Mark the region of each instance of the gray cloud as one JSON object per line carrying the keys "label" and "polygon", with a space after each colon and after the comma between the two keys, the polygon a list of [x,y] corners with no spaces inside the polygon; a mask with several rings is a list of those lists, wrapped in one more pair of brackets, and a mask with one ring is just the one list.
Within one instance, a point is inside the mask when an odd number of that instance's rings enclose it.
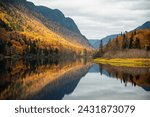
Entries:
{"label": "gray cloud", "polygon": [[82,33],[89,38],[101,38],[110,34],[114,34],[119,33],[126,30],[131,30],[137,27],[147,21],[150,20],[150,0],[28,0],[33,2],[37,5],[42,5],[55,9],[60,9],[68,18],[68,16],[74,19]]}

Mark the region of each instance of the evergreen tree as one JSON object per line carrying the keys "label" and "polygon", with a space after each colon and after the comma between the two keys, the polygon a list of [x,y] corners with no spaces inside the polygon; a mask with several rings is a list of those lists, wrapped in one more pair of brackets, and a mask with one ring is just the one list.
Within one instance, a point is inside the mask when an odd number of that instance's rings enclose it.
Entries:
{"label": "evergreen tree", "polygon": [[126,49],[127,47],[127,39],[124,33],[123,38],[122,45],[122,49]]}
{"label": "evergreen tree", "polygon": [[120,46],[119,48],[119,44],[118,37],[115,41],[115,49],[118,50],[119,50]]}
{"label": "evergreen tree", "polygon": [[134,35],[136,35],[136,28],[134,31]]}
{"label": "evergreen tree", "polygon": [[133,47],[133,39],[134,38],[130,37],[129,45],[129,49],[132,49]]}
{"label": "evergreen tree", "polygon": [[141,49],[140,40],[139,38],[136,38],[135,44],[135,48],[140,49]]}
{"label": "evergreen tree", "polygon": [[103,43],[101,39],[100,41],[99,52],[102,53],[103,53]]}

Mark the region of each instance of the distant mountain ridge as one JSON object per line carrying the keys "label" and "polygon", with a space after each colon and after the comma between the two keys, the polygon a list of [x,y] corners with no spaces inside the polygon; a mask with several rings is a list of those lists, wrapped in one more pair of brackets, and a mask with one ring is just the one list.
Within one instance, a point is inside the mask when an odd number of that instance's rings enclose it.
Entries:
{"label": "distant mountain ridge", "polygon": [[[100,40],[102,40],[104,46],[105,45],[106,45],[110,39],[112,41],[114,39],[121,34],[112,34],[114,35],[110,35],[105,37],[101,39],[89,39],[89,43],[94,47],[92,48],[98,49],[100,44]],[[142,25],[134,29],[134,30],[137,29],[135,30],[144,29],[150,29],[150,21],[145,22],[143,25]]]}
{"label": "distant mountain ridge", "polygon": [[112,40],[118,36],[120,34],[112,34],[114,35],[110,35],[105,37],[101,39],[89,39],[89,43],[94,47],[92,48],[98,49],[100,44],[100,40],[102,40],[104,46],[105,45],[107,44],[109,40]]}
{"label": "distant mountain ridge", "polygon": [[137,29],[149,29],[150,27],[150,21],[145,22],[143,25],[142,25],[136,28]]}
{"label": "distant mountain ridge", "polygon": [[98,39],[89,39],[89,43],[91,44],[94,49],[98,49],[99,48],[100,40]]}

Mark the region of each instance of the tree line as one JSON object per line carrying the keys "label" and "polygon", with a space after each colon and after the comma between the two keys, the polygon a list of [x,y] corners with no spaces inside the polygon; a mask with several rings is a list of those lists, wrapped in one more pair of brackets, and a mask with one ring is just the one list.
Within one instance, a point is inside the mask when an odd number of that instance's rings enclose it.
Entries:
{"label": "tree line", "polygon": [[[103,44],[103,40],[100,40],[99,48],[95,55],[94,54],[94,58],[97,57],[102,57],[105,53],[110,52],[108,53],[113,52],[128,50],[132,50],[130,49],[137,50],[144,50],[148,52],[150,51],[150,39],[146,37],[144,37],[145,35],[141,33],[144,36],[142,37],[138,36],[140,32],[136,30],[135,30],[131,32],[124,31],[126,32],[124,33],[121,32],[115,39],[112,40],[111,37],[108,42],[106,43],[108,44]],[[113,56],[112,54],[111,56]]]}
{"label": "tree line", "polygon": [[17,55],[28,57],[37,56],[48,56],[53,57],[65,55],[67,57],[84,56],[88,56],[89,53],[87,49],[85,48],[81,50],[77,50],[70,48],[72,47],[64,48],[60,41],[56,42],[55,42],[51,44],[46,44],[46,42],[39,39],[30,39],[26,37],[26,35],[14,33],[13,33],[9,35],[9,39],[0,38],[0,55],[8,56]]}

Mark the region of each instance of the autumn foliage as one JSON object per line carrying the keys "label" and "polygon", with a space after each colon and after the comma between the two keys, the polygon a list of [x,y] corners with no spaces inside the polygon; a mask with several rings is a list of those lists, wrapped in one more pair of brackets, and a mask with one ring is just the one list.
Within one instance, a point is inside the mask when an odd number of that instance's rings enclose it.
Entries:
{"label": "autumn foliage", "polygon": [[[82,56],[90,52],[92,48],[84,41],[81,37],[83,36],[78,36],[78,34],[74,34],[73,32],[67,30],[67,29],[60,27],[62,26],[55,25],[47,20],[40,14],[34,10],[32,11],[27,7],[20,5],[17,6],[7,3],[0,2],[0,45],[1,49],[0,51],[0,55],[10,56],[15,55],[20,55],[18,56],[27,55],[49,56],[60,55],[77,55]],[[66,35],[61,34],[56,30],[60,29],[66,33],[64,34]],[[44,23],[40,20],[43,19]],[[79,41],[79,40],[83,40],[83,44],[82,41]]]}
{"label": "autumn foliage", "polygon": [[150,29],[146,29],[140,30],[134,30],[130,32],[121,33],[121,34],[116,37],[118,38],[116,38],[111,41],[111,40],[105,45],[104,46],[101,41],[100,45],[100,48],[97,54],[97,56],[103,57],[106,58],[149,58],[150,56]]}

